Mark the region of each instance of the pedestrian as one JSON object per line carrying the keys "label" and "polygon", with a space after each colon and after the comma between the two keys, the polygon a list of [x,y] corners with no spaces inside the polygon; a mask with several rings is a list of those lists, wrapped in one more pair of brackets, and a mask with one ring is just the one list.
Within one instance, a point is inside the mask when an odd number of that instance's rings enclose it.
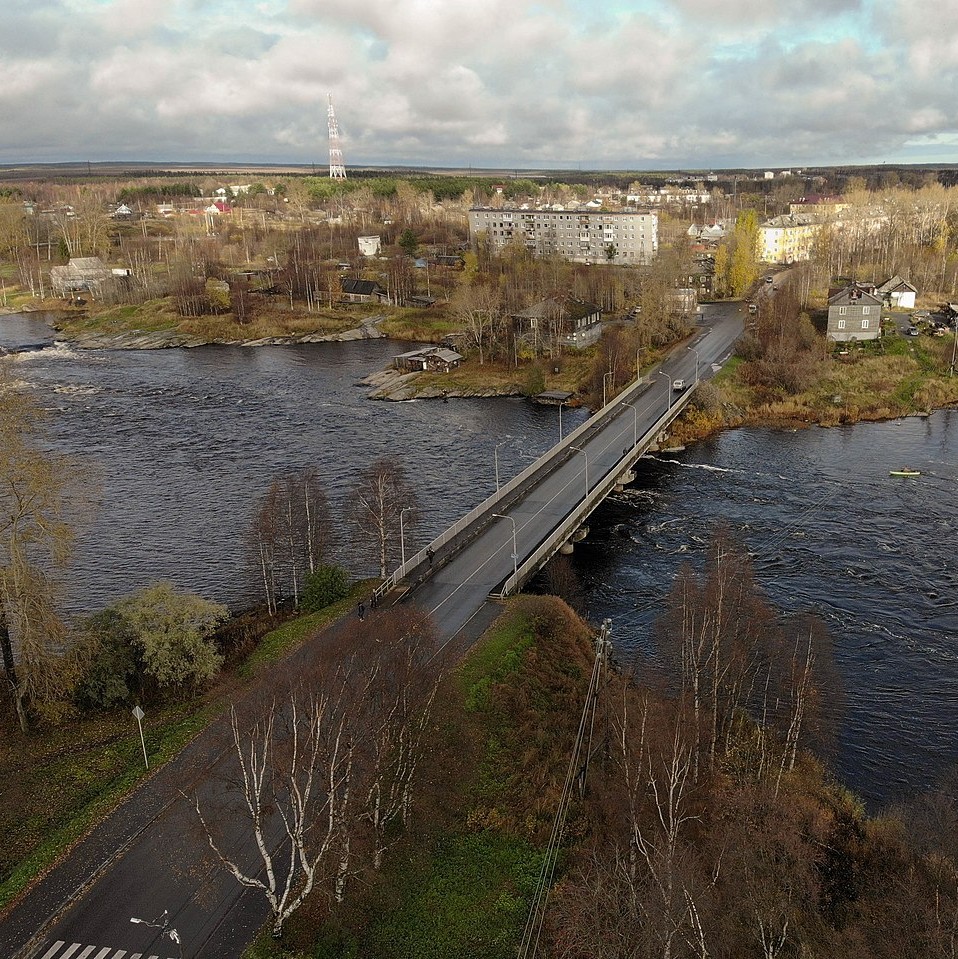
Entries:
{"label": "pedestrian", "polygon": [[433,564],[434,552],[430,546],[426,551],[427,557],[430,568]]}
{"label": "pedestrian", "polygon": [[358,604],[358,617],[360,621],[364,621],[365,611],[365,606],[361,600]]}

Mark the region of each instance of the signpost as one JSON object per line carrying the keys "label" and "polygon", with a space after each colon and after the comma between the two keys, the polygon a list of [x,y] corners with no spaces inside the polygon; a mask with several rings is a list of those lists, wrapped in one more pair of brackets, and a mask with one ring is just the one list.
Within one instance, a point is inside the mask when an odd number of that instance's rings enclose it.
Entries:
{"label": "signpost", "polygon": [[145,745],[145,741],[143,732],[142,723],[145,713],[137,704],[133,709],[132,712],[137,721],[145,765],[148,770],[149,768],[149,764],[148,757]]}

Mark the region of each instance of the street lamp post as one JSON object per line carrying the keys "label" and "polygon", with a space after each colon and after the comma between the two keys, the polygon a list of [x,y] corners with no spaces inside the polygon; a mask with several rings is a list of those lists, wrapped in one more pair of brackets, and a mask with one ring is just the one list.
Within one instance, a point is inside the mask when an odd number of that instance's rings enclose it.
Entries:
{"label": "street lamp post", "polygon": [[161,931],[161,937],[165,936],[177,945],[181,958],[182,956],[182,944],[177,930],[170,926],[170,918],[167,910],[164,910],[161,916],[152,921],[147,920],[136,917],[130,917],[130,922],[134,924],[142,924]]}
{"label": "street lamp post", "polygon": [[415,507],[403,507],[400,512],[400,528],[401,550],[401,565],[405,567],[405,555],[404,532],[404,512],[415,510]]}
{"label": "street lamp post", "polygon": [[637,446],[637,427],[638,419],[637,408],[631,403],[622,401],[622,405],[632,409],[634,416],[634,433],[633,448]]}
{"label": "street lamp post", "polygon": [[564,401],[560,400],[558,406],[558,414],[559,436],[559,441],[561,442],[563,438],[562,419],[562,410],[563,402]]}
{"label": "street lamp post", "polygon": [[588,474],[589,470],[589,459],[588,454],[585,449],[575,446],[570,446],[569,449],[582,453],[585,458],[585,492],[587,498],[589,491],[589,478]]}
{"label": "street lamp post", "polygon": [[640,380],[640,354],[641,350],[637,348],[636,353],[636,381]]}
{"label": "street lamp post", "polygon": [[672,383],[670,375],[666,371],[659,370],[658,373],[666,377],[667,381],[666,408],[667,413],[671,406],[671,397]]}
{"label": "street lamp post", "polygon": [[511,516],[503,514],[493,513],[492,515],[498,518],[507,519],[512,523],[512,537],[513,547],[512,556],[514,563],[514,573],[513,571],[514,586],[517,585],[517,562],[518,558],[517,543],[517,530],[515,520]]}
{"label": "street lamp post", "polygon": [[[606,384],[607,378],[612,377],[614,378],[614,371],[609,371],[603,374],[603,406],[605,406],[607,402],[607,393]],[[613,384],[614,387],[614,381]]]}
{"label": "street lamp post", "polygon": [[695,384],[697,385],[699,381],[699,352],[695,347],[689,346],[686,349],[694,353],[695,357]]}

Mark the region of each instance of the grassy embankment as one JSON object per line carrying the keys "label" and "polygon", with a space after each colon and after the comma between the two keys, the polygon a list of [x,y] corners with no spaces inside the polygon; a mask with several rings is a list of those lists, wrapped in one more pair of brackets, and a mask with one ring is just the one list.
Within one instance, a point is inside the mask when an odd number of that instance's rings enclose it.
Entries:
{"label": "grassy embankment", "polygon": [[[0,834],[5,838],[0,854],[0,911],[70,846],[117,805],[146,775],[136,723],[125,708],[78,718],[56,727],[40,727],[25,738],[11,720],[5,729],[0,724]],[[369,583],[358,583],[349,597],[325,610],[293,619],[265,634],[242,660],[231,666],[205,694],[193,700],[148,706],[144,734],[153,771],[168,761],[228,706],[238,692],[256,680],[263,670],[354,606],[358,596],[368,594]]]}
{"label": "grassy embankment", "polygon": [[245,955],[250,959],[309,956],[336,959],[359,956],[369,959],[505,959],[515,954],[555,811],[588,680],[591,656],[588,628],[560,601],[550,597],[521,596],[470,653],[460,667],[447,676],[434,710],[435,726],[424,760],[409,833],[391,852],[381,874],[360,876],[342,905],[331,909],[317,899],[289,921],[283,945],[275,944],[266,930]]}
{"label": "grassy embankment", "polygon": [[917,413],[925,413],[958,402],[958,378],[948,376],[953,344],[952,337],[903,337],[892,334],[881,341],[865,345],[844,355],[834,352],[824,359],[813,386],[795,396],[765,397],[750,389],[742,379],[743,365],[734,366],[722,382],[723,392],[731,403],[745,410],[744,422],[810,422],[828,426],[865,420],[884,420]]}
{"label": "grassy embankment", "polygon": [[[116,334],[142,332],[174,332],[196,337],[209,342],[225,342],[248,341],[266,338],[298,337],[309,334],[334,335],[359,327],[365,318],[382,314],[372,305],[361,305],[340,310],[297,311],[273,310],[257,313],[248,323],[238,324],[232,314],[191,317],[179,316],[169,298],[160,298],[143,303],[101,307],[88,305],[84,310],[63,315],[59,325],[66,336],[88,334]],[[55,308],[62,309],[62,304],[58,301]]]}
{"label": "grassy embankment", "polygon": [[771,426],[834,425],[894,419],[958,405],[958,376],[949,376],[954,339],[950,336],[940,338],[931,336],[903,337],[891,333],[878,342],[865,344],[844,354],[835,351],[821,359],[810,387],[793,395],[750,385],[749,364],[734,356],[710,384],[702,387],[700,396],[672,429],[673,442],[687,442],[703,438],[725,428],[741,426]]}

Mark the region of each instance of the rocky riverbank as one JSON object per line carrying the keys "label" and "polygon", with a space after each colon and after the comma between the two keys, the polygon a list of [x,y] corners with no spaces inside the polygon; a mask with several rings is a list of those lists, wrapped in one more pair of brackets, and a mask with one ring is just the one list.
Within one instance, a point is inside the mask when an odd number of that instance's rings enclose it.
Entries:
{"label": "rocky riverbank", "polygon": [[517,385],[490,387],[447,387],[440,384],[423,385],[422,380],[427,374],[420,372],[405,372],[392,368],[388,368],[373,373],[361,380],[359,384],[373,388],[367,396],[371,399],[394,401],[402,401],[417,398],[427,399],[446,398],[484,398],[521,395],[521,391]]}

